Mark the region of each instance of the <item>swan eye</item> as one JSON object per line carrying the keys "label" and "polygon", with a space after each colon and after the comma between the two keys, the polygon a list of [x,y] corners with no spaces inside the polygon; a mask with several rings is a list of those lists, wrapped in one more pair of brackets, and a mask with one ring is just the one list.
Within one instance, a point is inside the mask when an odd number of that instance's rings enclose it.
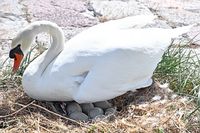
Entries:
{"label": "swan eye", "polygon": [[15,58],[15,54],[18,53],[16,54],[24,55],[21,49],[21,44],[18,44],[15,48],[11,49],[9,53],[9,57],[12,59]]}

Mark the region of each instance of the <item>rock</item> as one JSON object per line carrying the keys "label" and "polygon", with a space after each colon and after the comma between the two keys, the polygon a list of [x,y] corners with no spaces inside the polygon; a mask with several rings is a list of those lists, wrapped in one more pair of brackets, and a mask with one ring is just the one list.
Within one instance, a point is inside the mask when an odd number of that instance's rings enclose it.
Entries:
{"label": "rock", "polygon": [[22,1],[22,3],[27,7],[27,11],[30,15],[31,13],[32,20],[46,20],[54,22],[58,24],[59,26],[64,27],[69,27],[67,26],[74,27],[88,27],[98,23],[98,19],[95,18],[93,19],[86,17],[81,13],[86,12],[87,8],[86,5],[86,1],[78,0],[61,0],[57,1],[47,0],[33,0],[31,1]]}
{"label": "rock", "polygon": [[69,117],[71,119],[79,121],[88,121],[89,119],[89,117],[85,114],[81,112],[74,112],[70,114]]}
{"label": "rock", "polygon": [[2,0],[4,1],[0,1],[0,33],[0,39],[11,39],[11,37],[15,35],[19,30],[22,27],[27,24],[26,18],[22,16],[24,15],[23,9],[23,6],[18,3],[18,1],[14,0]]}
{"label": "rock", "polygon": [[68,104],[66,108],[68,114],[70,114],[74,112],[82,112],[82,110],[79,104],[75,102],[72,102]]}
{"label": "rock", "polygon": [[[196,0],[182,1],[178,0],[174,0],[173,2],[169,0],[170,1],[156,0],[137,0],[142,4],[143,4],[150,9],[152,13],[158,16],[159,18],[160,19],[164,21],[171,27],[179,27],[184,25],[195,24],[200,22],[200,9],[199,11],[200,5],[200,1]],[[188,37],[183,37],[185,38],[187,42],[199,33],[200,25],[199,27],[198,25],[191,29],[191,30],[188,34],[187,32]],[[196,44],[200,45],[200,40],[199,42],[200,36],[199,34],[197,37],[195,37],[193,41],[195,41]],[[179,44],[180,41],[181,40],[177,40]]]}
{"label": "rock", "polygon": [[92,119],[93,119],[98,116],[105,114],[104,113],[103,109],[102,109],[98,107],[94,107],[93,109],[89,111],[88,116]]}
{"label": "rock", "polygon": [[200,6],[200,2],[196,0],[183,1],[177,0],[171,1],[155,0],[157,1],[151,0],[137,0],[141,3],[142,3],[148,7],[153,13],[158,15],[159,16],[163,19],[167,20],[169,23],[177,25],[187,24],[191,24],[200,20],[199,15],[200,17],[199,10]]}
{"label": "rock", "polygon": [[80,105],[82,109],[83,112],[87,114],[88,114],[90,110],[94,108],[94,105],[91,103],[85,103]]}
{"label": "rock", "polygon": [[105,115],[111,115],[116,113],[116,108],[107,108],[105,112]]}
{"label": "rock", "polygon": [[104,109],[104,110],[108,108],[112,107],[111,103],[110,103],[107,101],[100,101],[102,102],[98,102],[94,103],[94,106],[97,107]]}
{"label": "rock", "polygon": [[45,0],[36,0],[28,1],[27,0],[19,2],[24,5],[26,11],[29,16],[31,22],[41,20],[45,20],[53,22],[59,25],[62,29],[64,33],[66,40],[70,39],[71,38],[75,35],[87,28],[99,23],[99,21],[97,17],[89,18],[90,17],[84,15],[87,10],[86,1],[74,0],[61,0],[57,1]]}
{"label": "rock", "polygon": [[139,15],[143,14],[152,15],[151,11],[148,8],[142,4],[136,1],[112,1],[106,0],[102,1],[98,0],[91,0],[91,3],[90,3],[94,10],[96,12],[102,15],[100,18],[101,22],[102,21],[101,19],[109,20],[122,18],[125,17],[133,15]]}

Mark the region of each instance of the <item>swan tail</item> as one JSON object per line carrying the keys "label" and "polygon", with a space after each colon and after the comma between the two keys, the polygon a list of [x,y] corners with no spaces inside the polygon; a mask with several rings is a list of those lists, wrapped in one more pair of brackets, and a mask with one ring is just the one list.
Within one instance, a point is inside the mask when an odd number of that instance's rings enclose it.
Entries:
{"label": "swan tail", "polygon": [[196,25],[194,24],[186,26],[182,27],[179,27],[172,30],[171,37],[174,38],[179,37],[179,36],[188,32],[189,32],[190,29]]}
{"label": "swan tail", "polygon": [[124,29],[133,28],[139,25],[140,26],[142,27],[143,26],[147,24],[153,23],[153,20],[157,17],[153,15],[136,15],[138,16],[133,16],[122,18],[123,19],[113,20],[106,23],[110,24],[108,25],[114,28],[120,29]]}

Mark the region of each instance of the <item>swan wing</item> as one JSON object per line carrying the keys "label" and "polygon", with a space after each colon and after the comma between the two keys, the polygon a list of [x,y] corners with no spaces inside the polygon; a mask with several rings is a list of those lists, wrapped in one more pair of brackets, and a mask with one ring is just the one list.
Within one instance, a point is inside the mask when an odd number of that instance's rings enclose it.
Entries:
{"label": "swan wing", "polygon": [[[87,75],[80,86],[75,94],[73,99],[80,103],[93,102],[107,100],[123,94],[130,90],[134,91],[135,89],[151,85],[152,81],[151,77],[158,64],[161,60],[163,54],[167,48],[171,43],[171,39],[188,31],[192,26],[187,26],[175,29],[166,29],[152,28],[146,29],[128,30],[115,34],[117,39],[113,40],[104,38],[101,45],[97,48],[97,52],[102,51],[102,55],[97,58],[98,59],[93,66],[89,70]],[[86,49],[89,50],[89,48]]]}

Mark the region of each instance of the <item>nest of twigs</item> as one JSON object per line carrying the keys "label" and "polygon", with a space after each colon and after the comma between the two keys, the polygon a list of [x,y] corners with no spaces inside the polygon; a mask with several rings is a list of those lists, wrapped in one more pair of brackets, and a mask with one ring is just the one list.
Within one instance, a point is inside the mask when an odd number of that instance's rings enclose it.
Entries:
{"label": "nest of twigs", "polygon": [[[17,82],[16,78],[14,81],[10,80],[5,81],[3,85],[1,85],[0,92],[0,132],[68,132],[196,132],[200,131],[200,127],[198,124],[198,116],[197,112],[189,116],[189,111],[190,112],[194,111],[195,105],[189,99],[177,96],[166,86],[155,83],[149,87],[140,89],[136,92],[128,92],[121,96],[114,99],[110,100],[117,108],[117,112],[113,117],[109,116],[105,118],[101,118],[87,123],[75,121],[60,115],[52,111],[51,107],[45,102],[36,101],[28,97],[23,91],[22,87]],[[187,118],[185,117],[190,116]]]}

